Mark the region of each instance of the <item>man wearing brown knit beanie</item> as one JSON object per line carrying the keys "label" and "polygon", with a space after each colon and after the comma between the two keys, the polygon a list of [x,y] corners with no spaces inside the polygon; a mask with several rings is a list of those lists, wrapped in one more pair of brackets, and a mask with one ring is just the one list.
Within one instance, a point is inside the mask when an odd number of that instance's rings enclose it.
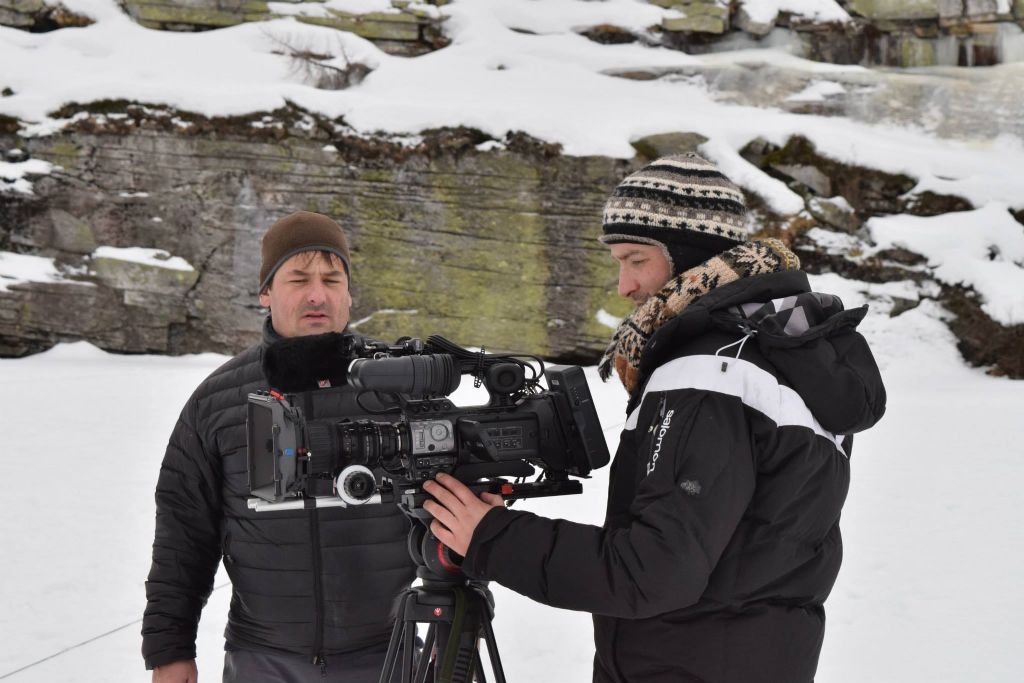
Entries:
{"label": "man wearing brown knit beanie", "polygon": [[282,338],[343,331],[348,322],[351,303],[349,289],[350,259],[346,236],[337,223],[322,214],[302,211],[291,214],[275,223],[263,237],[259,301],[269,311],[274,329]]}
{"label": "man wearing brown knit beanie", "polygon": [[751,239],[742,191],[708,161],[694,155],[659,158],[621,181],[605,205],[602,240],[619,266],[619,293],[637,305],[614,335],[598,368],[604,379],[616,374],[630,395],[625,424],[612,468],[605,525],[599,527],[549,519],[504,507],[496,496],[477,497],[452,477],[441,476],[424,487],[437,500],[423,505],[435,518],[431,528],[436,537],[465,558],[461,569],[472,578],[495,581],[545,604],[594,613],[595,683],[812,683],[824,634],[824,602],[836,579],[842,553],[838,522],[848,487],[852,434],[872,426],[884,413],[885,391],[865,339],[855,331],[867,308],[845,311],[838,297],[812,292],[794,254],[778,239]]}
{"label": "man wearing brown knit beanie", "polygon": [[[337,223],[325,215],[300,210],[275,222],[263,236],[258,290],[259,304],[269,309],[261,341],[221,366],[198,387],[184,408],[168,444],[156,490],[157,514],[152,566],[146,586],[148,600],[143,621],[143,655],[156,683],[195,683],[197,674],[195,641],[200,612],[210,594],[220,559],[233,584],[226,634],[223,683],[377,683],[394,619],[393,598],[408,587],[415,575],[406,547],[408,522],[396,506],[332,507],[256,513],[248,508],[246,401],[248,393],[269,388],[260,364],[266,347],[285,338],[345,331],[350,318],[350,260],[347,236]],[[362,415],[354,392],[346,385],[306,393],[309,416]]]}

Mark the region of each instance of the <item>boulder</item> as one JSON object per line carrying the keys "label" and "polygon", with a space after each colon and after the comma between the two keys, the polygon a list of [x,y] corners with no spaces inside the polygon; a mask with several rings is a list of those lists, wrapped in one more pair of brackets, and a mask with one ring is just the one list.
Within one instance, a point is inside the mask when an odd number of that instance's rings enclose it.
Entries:
{"label": "boulder", "polygon": [[746,32],[759,37],[767,35],[775,26],[777,15],[773,15],[769,20],[759,15],[752,16],[747,6],[747,3],[742,3],[736,13],[734,22],[737,27]]}
{"label": "boulder", "polygon": [[640,157],[649,160],[653,160],[665,156],[677,154],[698,153],[700,146],[709,140],[699,133],[665,133],[648,136],[635,140],[630,143]]}
{"label": "boulder", "polygon": [[0,25],[18,28],[27,29],[33,26],[36,20],[36,16],[42,13],[47,8],[43,0],[0,0]]}
{"label": "boulder", "polygon": [[199,279],[199,273],[193,269],[160,265],[159,260],[171,260],[171,255],[161,251],[157,251],[154,259],[149,262],[139,262],[112,255],[94,255],[91,261],[95,277],[106,286],[124,292],[126,302],[130,300],[143,301],[147,300],[146,294],[157,294],[183,298]]}
{"label": "boulder", "polygon": [[676,32],[723,34],[729,29],[729,6],[715,0],[679,0],[672,5],[673,9],[684,15],[680,17],[665,17],[662,22],[662,30]]}
{"label": "boulder", "polygon": [[822,197],[813,197],[808,200],[807,205],[808,210],[813,217],[824,225],[828,226],[844,233],[853,234],[858,232],[863,224],[853,208],[842,196],[828,198]]}
{"label": "boulder", "polygon": [[847,7],[850,12],[874,21],[883,20],[909,20],[936,19],[940,16],[939,6],[942,0],[849,0]]}

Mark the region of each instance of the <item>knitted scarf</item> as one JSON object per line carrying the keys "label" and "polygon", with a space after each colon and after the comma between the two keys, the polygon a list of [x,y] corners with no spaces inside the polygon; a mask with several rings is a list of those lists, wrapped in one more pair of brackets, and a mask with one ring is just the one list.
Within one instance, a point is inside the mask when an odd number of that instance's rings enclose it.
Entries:
{"label": "knitted scarf", "polygon": [[691,304],[712,290],[747,277],[799,268],[799,259],[779,240],[770,238],[740,244],[676,276],[622,321],[599,363],[599,375],[606,381],[614,368],[627,391],[631,393],[638,387],[640,358],[651,336],[667,322],[680,314]]}

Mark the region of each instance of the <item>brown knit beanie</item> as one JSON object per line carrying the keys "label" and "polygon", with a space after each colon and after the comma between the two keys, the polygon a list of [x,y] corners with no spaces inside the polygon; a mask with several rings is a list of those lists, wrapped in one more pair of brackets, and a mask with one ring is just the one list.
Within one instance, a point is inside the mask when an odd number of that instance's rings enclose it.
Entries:
{"label": "brown knit beanie", "polygon": [[259,292],[263,292],[270,284],[277,270],[291,257],[306,251],[323,251],[335,254],[342,260],[347,274],[351,279],[349,250],[346,236],[340,225],[330,218],[322,214],[305,211],[298,211],[283,218],[274,223],[262,238],[262,257]]}

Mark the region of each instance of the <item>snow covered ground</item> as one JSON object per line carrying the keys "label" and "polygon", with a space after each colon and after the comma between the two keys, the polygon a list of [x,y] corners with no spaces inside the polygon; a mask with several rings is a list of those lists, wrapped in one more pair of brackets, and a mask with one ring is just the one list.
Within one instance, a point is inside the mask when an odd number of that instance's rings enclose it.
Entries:
{"label": "snow covered ground", "polygon": [[[1019,680],[1024,607],[1024,532],[1019,522],[1020,483],[1024,477],[1024,383],[995,378],[964,366],[938,309],[929,301],[895,318],[888,318],[886,294],[876,288],[825,275],[814,280],[818,290],[837,292],[852,307],[871,295],[876,306],[863,325],[877,355],[889,390],[889,409],[879,427],[857,438],[853,456],[853,482],[843,521],[847,557],[828,607],[829,619],[818,679],[824,683],[907,682],[1008,683]],[[193,387],[224,358],[210,354],[185,357],[117,356],[78,342],[21,360],[0,360],[0,403],[8,477],[0,526],[4,555],[0,576],[0,677],[16,683],[67,681],[93,683],[149,680],[141,662],[139,633],[154,516],[153,490],[163,449],[178,411]],[[496,586],[498,611],[494,626],[510,681],[589,681],[592,650],[589,617],[537,605]],[[200,626],[201,681],[219,681],[223,630],[230,589],[221,575]],[[608,474],[604,469],[589,483],[583,496],[524,503],[525,508],[570,519],[600,523]],[[617,383],[602,384],[591,367],[587,374],[612,448],[623,420],[624,392]]]}

